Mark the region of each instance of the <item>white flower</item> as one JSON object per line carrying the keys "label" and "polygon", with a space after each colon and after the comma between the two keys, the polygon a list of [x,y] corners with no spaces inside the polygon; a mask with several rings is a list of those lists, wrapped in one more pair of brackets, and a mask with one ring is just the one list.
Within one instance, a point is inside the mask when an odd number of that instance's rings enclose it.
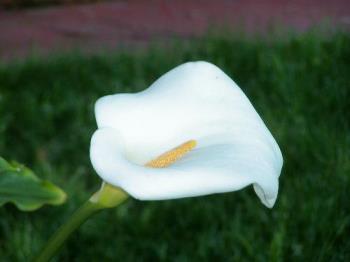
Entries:
{"label": "white flower", "polygon": [[98,127],[91,140],[90,157],[94,168],[100,177],[109,184],[120,187],[133,197],[142,200],[159,200],[198,196],[238,190],[253,183],[255,191],[263,203],[268,207],[273,207],[278,193],[278,180],[283,162],[281,152],[275,140],[241,89],[222,71],[216,66],[206,62],[190,62],[178,66],[161,77],[146,90],[135,94],[117,94],[100,98],[96,103],[95,110]]}

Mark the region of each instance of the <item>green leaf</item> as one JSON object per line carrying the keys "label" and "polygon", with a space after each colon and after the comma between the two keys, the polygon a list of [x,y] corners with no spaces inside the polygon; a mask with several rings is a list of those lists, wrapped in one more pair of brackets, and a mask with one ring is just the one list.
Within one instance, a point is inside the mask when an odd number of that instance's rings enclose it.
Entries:
{"label": "green leaf", "polygon": [[65,192],[50,182],[39,179],[30,169],[16,162],[10,163],[0,157],[0,206],[10,202],[17,206],[17,208],[23,211],[32,211],[37,209],[44,205],[44,204],[59,205],[65,202],[66,198]]}

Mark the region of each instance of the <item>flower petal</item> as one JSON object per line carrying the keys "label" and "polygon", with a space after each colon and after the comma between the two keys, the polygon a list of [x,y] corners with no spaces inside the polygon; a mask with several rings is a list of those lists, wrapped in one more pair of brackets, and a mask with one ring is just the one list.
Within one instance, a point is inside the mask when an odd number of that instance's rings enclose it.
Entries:
{"label": "flower petal", "polygon": [[277,180],[272,174],[276,172],[270,162],[266,161],[261,161],[261,157],[256,152],[256,145],[252,144],[241,149],[239,145],[235,146],[227,144],[222,144],[200,147],[193,150],[169,167],[165,168],[149,168],[132,163],[124,155],[122,142],[123,138],[112,128],[104,128],[96,131],[92,138],[91,147],[91,155],[92,163],[95,169],[107,183],[118,186],[122,188],[135,198],[142,200],[151,200],[170,199],[197,196],[238,190],[252,183],[263,190],[258,194],[262,201],[267,207],[272,207],[277,197],[278,185]]}
{"label": "flower petal", "polygon": [[[151,87],[142,92],[134,94],[120,94],[103,97],[97,101],[95,109],[99,129],[93,136],[91,146],[91,160],[98,174],[106,181],[114,185],[120,186],[134,197],[145,200],[166,199],[202,195],[236,190],[253,183],[256,192],[264,204],[271,207],[276,200],[278,188],[278,179],[283,162],[280,150],[276,142],[247,98],[238,86],[224,73],[218,67],[206,62],[193,62],[181,65],[159,78]],[[167,151],[189,140],[196,140],[198,146],[183,159],[168,168],[160,169],[147,168],[142,166]]]}

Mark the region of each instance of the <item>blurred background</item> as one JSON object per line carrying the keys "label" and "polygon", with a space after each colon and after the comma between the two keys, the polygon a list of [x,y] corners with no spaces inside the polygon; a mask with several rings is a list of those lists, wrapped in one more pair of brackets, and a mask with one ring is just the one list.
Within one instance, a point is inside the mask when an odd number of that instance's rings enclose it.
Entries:
{"label": "blurred background", "polygon": [[246,94],[280,145],[285,162],[280,179],[280,193],[275,207],[270,210],[261,205],[250,186],[241,191],[196,198],[156,202],[143,202],[131,200],[119,208],[103,212],[93,217],[72,236],[54,261],[245,261],[350,261],[350,204],[348,199],[350,168],[350,2],[343,0],[289,0],[244,1],[240,0],[119,1],[69,0],[0,0],[0,156],[10,160],[16,160],[32,168],[40,178],[51,180],[68,193],[67,203],[58,207],[46,206],[34,212],[20,212],[10,203],[0,208],[0,261],[28,261],[36,254],[59,225],[63,223],[77,207],[99,188],[100,180],[91,167],[89,156],[90,138],[96,128],[93,109],[94,103],[100,96],[116,93],[141,91],[170,69],[188,60],[206,60],[217,65],[233,78]]}
{"label": "blurred background", "polygon": [[92,0],[0,0],[0,53],[2,58],[22,57],[31,53],[50,53],[57,51],[76,49],[85,51],[108,50],[122,46],[143,46],[153,42],[162,42],[176,38],[185,39],[206,35],[209,30],[216,31],[222,29],[254,35],[274,31],[305,32],[316,26],[322,31],[333,31],[337,28],[350,29],[350,5],[348,0],[334,0],[330,1],[322,0],[271,0],[263,1],[245,0],[220,0],[216,1],[204,0],[191,1],[181,0],[176,1],[158,0],[145,1],[141,0],[127,1],[118,0],[112,1]]}

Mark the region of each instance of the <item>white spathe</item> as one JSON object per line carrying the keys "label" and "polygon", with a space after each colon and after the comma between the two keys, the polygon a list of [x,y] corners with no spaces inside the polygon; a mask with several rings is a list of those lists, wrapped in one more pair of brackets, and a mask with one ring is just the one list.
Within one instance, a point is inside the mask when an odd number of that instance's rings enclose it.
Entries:
{"label": "white spathe", "polygon": [[[283,162],[281,152],[275,140],[241,89],[221,70],[215,65],[201,61],[182,64],[162,76],[147,89],[135,94],[119,94],[102,97],[96,102],[95,111],[98,127],[91,140],[90,156],[93,167],[101,178],[112,185],[120,187],[136,199],[145,200],[159,200],[198,196],[238,190],[253,183],[255,191],[263,203],[268,207],[273,207],[278,193],[278,180]],[[189,140],[196,140],[197,146],[178,161],[166,168],[152,168],[143,166],[151,160]]]}

